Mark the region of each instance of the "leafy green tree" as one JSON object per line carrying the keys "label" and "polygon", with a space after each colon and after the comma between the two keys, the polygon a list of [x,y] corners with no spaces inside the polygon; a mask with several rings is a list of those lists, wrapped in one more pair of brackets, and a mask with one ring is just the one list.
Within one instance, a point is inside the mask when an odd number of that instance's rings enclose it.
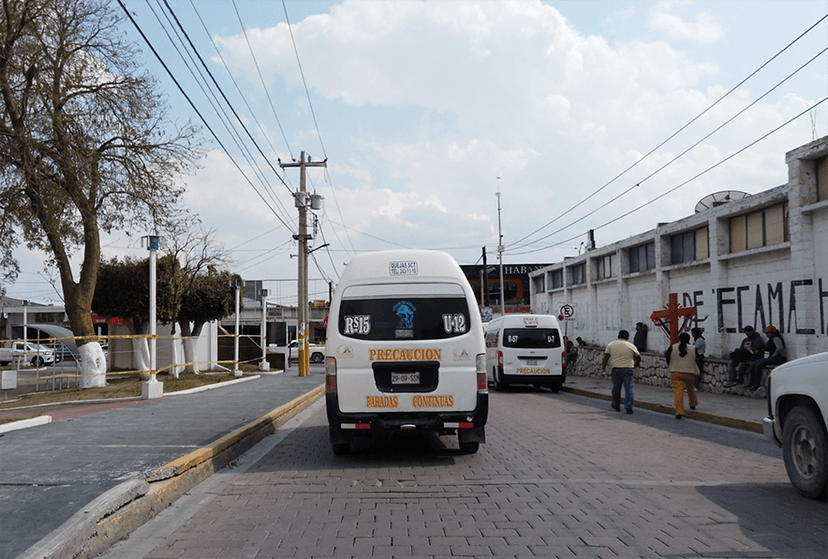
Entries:
{"label": "leafy green tree", "polygon": [[[188,249],[177,247],[158,259],[156,269],[156,319],[162,324],[175,323],[183,340],[184,360],[187,372],[197,372],[200,367],[194,366],[198,339],[205,323],[223,318],[234,312],[235,292],[233,286],[237,275],[217,269],[212,263],[221,261],[221,254],[204,249],[211,244],[205,242],[208,236],[193,237],[194,241],[186,245]],[[126,258],[122,262],[115,259],[103,261],[100,266],[98,283],[91,308],[101,316],[108,318],[118,317],[124,319],[131,333],[137,336],[132,342],[135,367],[143,371],[150,371],[148,340],[140,335],[147,334],[149,314],[149,259]],[[174,367],[170,371],[173,376],[177,376],[178,369]]]}
{"label": "leafy green tree", "polygon": [[[11,250],[20,244],[47,252],[59,272],[66,313],[81,350],[83,387],[103,385],[106,379],[101,373],[103,354],[95,336],[90,311],[101,262],[100,232],[140,230],[150,232],[167,230],[169,222],[180,220],[178,201],[184,189],[177,177],[191,170],[203,151],[194,126],[173,126],[151,77],[138,71],[135,45],[126,41],[120,27],[120,12],[104,0],[7,0],[0,3],[0,237],[0,262],[12,261]],[[73,270],[72,255],[81,252],[79,271]]]}
{"label": "leafy green tree", "polygon": [[[185,361],[189,364],[195,363],[196,347],[204,325],[208,322],[221,319],[233,313],[234,309],[235,295],[234,283],[239,276],[226,271],[219,271],[209,266],[207,270],[194,276],[188,290],[184,293],[178,313],[177,322],[184,340]],[[187,372],[197,372],[199,367],[188,365]]]}

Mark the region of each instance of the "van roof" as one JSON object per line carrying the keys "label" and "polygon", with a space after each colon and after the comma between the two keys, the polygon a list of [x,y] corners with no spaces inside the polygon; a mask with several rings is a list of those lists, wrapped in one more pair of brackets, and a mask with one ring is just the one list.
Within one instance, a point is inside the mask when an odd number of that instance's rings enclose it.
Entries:
{"label": "van roof", "polygon": [[558,326],[558,319],[553,315],[520,313],[516,313],[500,317],[494,319],[486,324],[491,324],[495,322],[502,322],[504,326],[525,326],[540,325],[549,326],[551,325]]}
{"label": "van roof", "polygon": [[404,250],[392,250],[364,253],[356,256],[348,263],[341,277],[340,285],[352,281],[368,278],[384,281],[417,280],[442,278],[458,280],[466,279],[459,266],[450,255],[442,251],[406,249]]}

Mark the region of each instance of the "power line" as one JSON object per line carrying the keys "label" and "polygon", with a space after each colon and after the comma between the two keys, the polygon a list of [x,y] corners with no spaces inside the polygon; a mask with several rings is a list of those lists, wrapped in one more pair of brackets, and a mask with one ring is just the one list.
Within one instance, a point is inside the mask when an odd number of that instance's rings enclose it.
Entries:
{"label": "power line", "polygon": [[250,43],[245,26],[242,20],[235,1],[233,0],[233,6],[249,50],[267,98],[274,116],[285,141],[286,146],[292,160],[294,160],[289,144],[283,130],[274,106],[270,94],[260,70],[257,59]]}
{"label": "power line", "polygon": [[[827,96],[816,103],[742,148],[713,165],[698,173],[692,177],[633,209],[626,212],[592,229],[597,230],[608,226],[638,211],[683,187],[725,163],[793,122],[804,115],[809,113],[812,109],[828,101]],[[533,250],[515,254],[528,254],[555,247],[572,241],[581,237],[583,233],[560,242]]]}
{"label": "power line", "polygon": [[259,196],[268,208],[290,232],[291,228],[283,219],[272,207],[255,186],[226,148],[218,136],[198,109],[184,89],[149,40],[124,4],[123,0],[117,0],[122,9],[128,18],[173,82],[202,122],[240,173]]}
{"label": "power line", "polygon": [[282,3],[285,15],[286,22],[291,39],[301,77],[311,113],[323,154],[324,158],[327,159],[327,154],[324,147],[321,134],[313,107],[306,80],[293,33],[286,6],[285,1],[282,0]]}
{"label": "power line", "polygon": [[[513,243],[514,246],[523,241],[562,218],[576,209],[609,186],[650,156],[712,109],[750,79],[802,38],[828,17],[827,13],[778,52],[704,110],[651,150],[602,186],[566,211],[536,230]],[[529,246],[529,244],[521,246]]]}
{"label": "power line", "polygon": [[[535,242],[545,239],[554,234],[572,226],[587,218],[616,201],[641,185],[644,181],[648,180],[685,155],[751,108],[827,51],[828,47],[821,51],[762,95],[724,122],[710,132],[688,148],[632,186],[625,190],[619,194],[565,227],[538,239]],[[515,248],[522,248],[530,245],[526,244]],[[810,106],[809,111],[814,108]]]}

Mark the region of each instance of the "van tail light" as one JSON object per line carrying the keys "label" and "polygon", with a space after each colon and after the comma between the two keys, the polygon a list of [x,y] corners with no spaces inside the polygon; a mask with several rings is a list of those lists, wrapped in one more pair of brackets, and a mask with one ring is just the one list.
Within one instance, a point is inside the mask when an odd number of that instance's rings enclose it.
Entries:
{"label": "van tail light", "polygon": [[488,393],[488,384],[486,372],[485,358],[486,358],[485,354],[478,354],[476,357],[476,363],[477,389],[478,393]]}
{"label": "van tail light", "polygon": [[562,367],[565,367],[566,363],[566,351],[563,351],[561,354],[561,363]]}
{"label": "van tail light", "polygon": [[325,367],[326,381],[326,393],[337,393],[337,385],[336,378],[337,372],[336,357],[326,357]]}
{"label": "van tail light", "polygon": [[498,366],[502,368],[504,364],[503,359],[503,352],[498,350],[497,357]]}

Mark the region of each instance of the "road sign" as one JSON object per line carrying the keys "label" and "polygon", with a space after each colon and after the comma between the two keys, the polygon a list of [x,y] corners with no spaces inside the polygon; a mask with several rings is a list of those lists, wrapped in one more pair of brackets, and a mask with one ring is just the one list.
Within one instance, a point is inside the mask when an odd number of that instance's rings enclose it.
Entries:
{"label": "road sign", "polygon": [[568,304],[560,306],[560,315],[565,319],[571,319],[574,315],[574,307]]}

